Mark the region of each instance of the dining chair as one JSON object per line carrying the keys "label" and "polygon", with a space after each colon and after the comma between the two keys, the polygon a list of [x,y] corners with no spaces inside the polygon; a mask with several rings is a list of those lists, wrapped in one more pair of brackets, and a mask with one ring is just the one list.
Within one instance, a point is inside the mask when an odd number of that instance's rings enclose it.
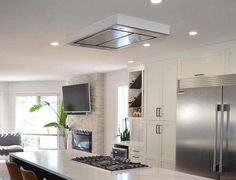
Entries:
{"label": "dining chair", "polygon": [[10,177],[11,180],[23,180],[23,178],[19,167],[16,163],[10,162],[6,162],[6,164]]}
{"label": "dining chair", "polygon": [[23,177],[23,180],[38,180],[37,176],[36,175],[33,171],[29,170],[24,170],[26,169],[21,168],[21,173]]}

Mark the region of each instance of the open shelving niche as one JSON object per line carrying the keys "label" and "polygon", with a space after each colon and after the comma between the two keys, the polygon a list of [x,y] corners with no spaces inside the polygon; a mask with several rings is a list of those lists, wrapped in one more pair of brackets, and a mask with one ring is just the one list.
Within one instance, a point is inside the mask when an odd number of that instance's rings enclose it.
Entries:
{"label": "open shelving niche", "polygon": [[130,71],[129,74],[129,87],[128,91],[129,99],[129,112],[129,118],[139,118],[143,117],[143,80],[143,70],[138,70],[134,71]]}

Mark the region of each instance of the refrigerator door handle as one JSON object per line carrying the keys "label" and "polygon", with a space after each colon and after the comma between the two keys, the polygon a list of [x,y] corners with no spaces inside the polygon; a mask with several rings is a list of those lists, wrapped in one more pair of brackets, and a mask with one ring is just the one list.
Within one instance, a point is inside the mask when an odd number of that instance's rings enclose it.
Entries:
{"label": "refrigerator door handle", "polygon": [[[221,173],[225,171],[227,166],[227,162],[223,162],[224,147],[224,143],[226,139],[226,143],[225,144],[227,149],[227,137],[225,137],[227,132],[227,129],[225,130],[225,126],[226,128],[227,126],[228,128],[228,124],[230,120],[230,105],[228,104],[224,104],[222,108],[221,107],[221,112],[223,112],[221,115],[221,121],[220,132],[221,130],[220,137],[220,152],[219,169],[219,173]],[[226,113],[226,124],[227,122],[226,126],[225,125],[225,116],[224,112],[227,112]]]}
{"label": "refrigerator door handle", "polygon": [[221,104],[217,104],[216,107],[215,123],[215,135],[214,150],[213,165],[213,172],[217,172],[218,171],[218,167],[217,167],[218,165],[217,156],[218,150],[217,152],[218,146],[218,115],[221,110],[221,106],[222,106]]}
{"label": "refrigerator door handle", "polygon": [[223,164],[223,158],[224,148],[225,132],[225,119],[223,118],[225,118],[224,114],[225,116],[224,112],[227,112],[227,116],[226,117],[227,123],[228,123],[230,119],[229,120],[230,116],[230,105],[228,104],[223,104],[221,107],[221,115],[220,132],[220,143],[219,148],[220,146],[219,151],[219,173],[222,173],[224,170],[223,165],[225,168],[225,164]]}
{"label": "refrigerator door handle", "polygon": [[225,131],[225,126],[224,117],[225,119],[224,113],[226,110],[227,114],[227,123],[229,120],[230,105],[228,104],[223,104],[221,107],[221,116],[220,131],[220,148],[219,152],[220,150],[219,155],[219,173],[222,173],[223,171],[223,151],[224,147]]}

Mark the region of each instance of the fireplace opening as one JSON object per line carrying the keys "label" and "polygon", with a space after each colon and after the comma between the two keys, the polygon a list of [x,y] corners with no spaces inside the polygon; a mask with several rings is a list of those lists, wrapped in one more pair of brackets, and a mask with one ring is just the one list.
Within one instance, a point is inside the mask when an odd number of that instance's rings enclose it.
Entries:
{"label": "fireplace opening", "polygon": [[92,132],[90,131],[76,130],[72,130],[72,148],[75,149],[88,152],[92,152]]}

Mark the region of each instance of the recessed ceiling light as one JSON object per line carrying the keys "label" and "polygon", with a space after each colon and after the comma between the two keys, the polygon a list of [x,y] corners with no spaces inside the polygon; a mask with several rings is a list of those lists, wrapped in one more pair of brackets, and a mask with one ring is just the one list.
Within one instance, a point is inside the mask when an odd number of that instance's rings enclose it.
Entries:
{"label": "recessed ceiling light", "polygon": [[143,46],[146,47],[150,47],[152,45],[148,43],[144,43]]}
{"label": "recessed ceiling light", "polygon": [[190,31],[189,34],[191,36],[195,36],[199,33],[196,31]]}
{"label": "recessed ceiling light", "polygon": [[59,46],[60,44],[61,43],[54,41],[56,42],[52,42],[50,43],[51,45],[52,46]]}
{"label": "recessed ceiling light", "polygon": [[129,61],[127,62],[131,64],[135,62],[133,60],[129,60],[131,61]]}
{"label": "recessed ceiling light", "polygon": [[156,4],[158,4],[162,2],[162,0],[151,0],[151,3]]}

